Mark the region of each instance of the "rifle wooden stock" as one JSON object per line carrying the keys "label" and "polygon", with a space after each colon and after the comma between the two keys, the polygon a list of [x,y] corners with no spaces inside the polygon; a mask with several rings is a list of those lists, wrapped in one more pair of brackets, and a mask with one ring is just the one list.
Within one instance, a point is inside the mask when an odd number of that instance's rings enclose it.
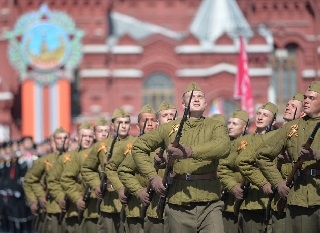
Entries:
{"label": "rifle wooden stock", "polygon": [[240,208],[243,202],[247,196],[250,185],[250,182],[248,180],[244,180],[241,184],[241,189],[243,189],[243,199],[240,200],[238,199],[237,198],[234,204],[234,214],[237,216],[239,213]]}
{"label": "rifle wooden stock", "polygon": [[[84,194],[83,199],[84,203],[85,203],[86,207],[86,209],[89,203],[91,192],[91,188],[89,187],[87,187]],[[79,224],[82,222],[83,216],[85,209],[83,210],[78,210],[78,220]]]}
{"label": "rifle wooden stock", "polygon": [[59,216],[58,223],[60,224],[62,223],[66,213],[67,213],[68,210],[70,205],[70,201],[68,197],[65,195],[65,198],[64,196],[66,210],[61,212]]}
{"label": "rifle wooden stock", "polygon": [[[127,205],[128,204],[122,204],[121,210],[120,213],[120,218],[122,222],[125,222],[126,216],[125,209]],[[125,195],[127,198],[127,203],[129,203],[131,198],[131,195],[128,189],[125,189]]]}
{"label": "rifle wooden stock", "polygon": [[[301,169],[304,161],[299,157],[294,163],[293,169],[287,178],[286,182],[286,186],[290,188],[290,189],[293,187],[294,183],[295,175],[297,171]],[[320,127],[320,122],[318,122],[313,130],[311,134],[308,138],[305,144],[303,145],[304,149],[309,150],[311,146],[317,132]],[[277,210],[279,215],[283,214],[287,201],[286,197],[285,199],[281,197],[277,204]]]}
{"label": "rifle wooden stock", "polygon": [[150,203],[147,205],[142,205],[140,211],[140,216],[143,220],[146,216],[146,214],[147,210],[150,205],[150,204],[154,195],[154,190],[153,190],[150,182],[149,181],[147,188],[147,192],[149,195],[149,201]]}

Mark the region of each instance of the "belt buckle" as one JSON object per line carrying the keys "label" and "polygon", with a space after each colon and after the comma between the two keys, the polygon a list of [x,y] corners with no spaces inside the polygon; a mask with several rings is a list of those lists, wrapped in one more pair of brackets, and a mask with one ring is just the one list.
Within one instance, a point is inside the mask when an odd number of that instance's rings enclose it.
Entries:
{"label": "belt buckle", "polygon": [[186,173],[185,178],[185,180],[189,180],[189,178],[191,174],[190,173]]}
{"label": "belt buckle", "polygon": [[317,174],[316,173],[316,169],[310,169],[310,175],[312,176],[316,176]]}

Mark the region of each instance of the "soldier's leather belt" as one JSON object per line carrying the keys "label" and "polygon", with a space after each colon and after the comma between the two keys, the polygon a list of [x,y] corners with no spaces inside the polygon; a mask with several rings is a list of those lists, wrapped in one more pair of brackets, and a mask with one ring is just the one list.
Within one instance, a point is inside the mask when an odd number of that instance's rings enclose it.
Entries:
{"label": "soldier's leather belt", "polygon": [[197,174],[192,174],[186,173],[188,174],[180,174],[176,173],[173,177],[173,179],[182,180],[188,180],[192,181],[199,180],[206,180],[217,179],[217,173],[216,171],[211,173]]}
{"label": "soldier's leather belt", "polygon": [[316,176],[320,176],[320,170],[316,169],[303,169],[304,170],[300,170],[298,173],[299,176],[303,175]]}

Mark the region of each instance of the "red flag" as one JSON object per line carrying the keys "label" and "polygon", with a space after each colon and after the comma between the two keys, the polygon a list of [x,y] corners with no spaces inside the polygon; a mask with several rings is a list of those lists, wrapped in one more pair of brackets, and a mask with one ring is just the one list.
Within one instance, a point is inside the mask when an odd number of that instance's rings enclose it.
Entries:
{"label": "red flag", "polygon": [[238,59],[238,64],[236,77],[235,84],[234,94],[234,98],[241,99],[241,109],[248,112],[249,116],[252,117],[254,116],[254,107],[252,93],[250,80],[248,72],[248,67],[247,56],[244,43],[242,36],[240,36],[240,49]]}

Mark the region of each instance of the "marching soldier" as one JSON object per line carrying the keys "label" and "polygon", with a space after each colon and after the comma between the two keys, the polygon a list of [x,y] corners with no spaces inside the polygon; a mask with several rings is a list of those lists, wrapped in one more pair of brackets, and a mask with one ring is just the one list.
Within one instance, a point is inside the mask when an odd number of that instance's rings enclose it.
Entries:
{"label": "marching soldier", "polygon": [[[304,116],[305,114],[303,110],[303,102],[304,98],[302,93],[296,93],[288,102],[286,106],[284,114],[283,113],[284,124],[288,122],[299,118]],[[269,197],[269,202],[271,201],[270,205],[271,209],[272,229],[272,233],[285,233],[285,216],[286,216],[285,212],[279,214],[277,210],[277,205],[280,199],[279,194],[273,189],[273,194],[274,198]],[[280,155],[278,155],[277,160],[277,169],[281,172],[283,179],[286,179],[290,173],[292,169],[292,163],[289,159],[286,151],[282,150]]]}
{"label": "marching soldier", "polygon": [[[114,137],[110,137],[95,144],[92,149],[88,157],[84,162],[81,171],[84,181],[94,190],[96,197],[102,200],[101,205],[98,207],[101,211],[99,220],[98,221],[98,232],[124,232],[124,227],[120,220],[120,214],[121,204],[117,192],[122,193],[121,195],[124,196],[123,187],[116,173],[111,175],[109,174],[105,177],[107,177],[106,191],[105,195],[102,194],[101,183],[98,170],[100,165],[103,174],[105,165],[109,163],[113,160],[118,161],[116,164],[120,164],[127,154],[131,152],[132,143],[135,138],[129,135],[130,125],[130,115],[122,108],[118,108],[113,111],[111,127],[116,134]],[[113,178],[119,182],[112,181],[112,186],[109,180]],[[112,149],[110,148],[113,141],[115,142]],[[107,156],[110,157],[110,161],[107,161]],[[109,156],[108,151],[111,155]]]}
{"label": "marching soldier", "polygon": [[[156,211],[159,200],[159,195],[153,193],[152,198],[149,197],[149,201],[151,199],[151,203],[147,210],[147,215],[144,221],[144,233],[164,233],[164,221],[162,215],[160,220]],[[160,105],[157,112],[157,118],[160,125],[167,123],[175,119],[177,114],[176,107],[167,101],[163,101]],[[159,175],[163,177],[164,173],[164,169],[166,165],[166,161],[167,155],[163,147],[155,151],[157,152],[150,155],[155,155],[149,158],[154,159],[154,165]],[[163,153],[161,157],[160,153]]]}
{"label": "marching soldier", "polygon": [[[77,150],[69,151],[61,155],[55,163],[50,172],[47,179],[48,189],[50,194],[59,205],[61,212],[58,217],[58,222],[61,224],[65,218],[66,232],[71,233],[75,232],[75,233],[79,232],[80,225],[78,219],[77,207],[75,203],[73,197],[71,199],[72,193],[66,193],[62,186],[61,179],[61,175],[69,162],[70,162],[78,157],[84,157],[89,154],[88,149],[91,147],[94,140],[94,135],[93,130],[89,122],[84,122],[78,127],[77,134],[77,139],[79,143],[79,147]],[[74,184],[75,191],[82,192],[82,185],[80,180],[78,184]]]}
{"label": "marching soldier", "polygon": [[[234,206],[235,198],[232,192],[232,188],[241,182],[241,175],[238,171],[235,166],[235,158],[228,158],[220,160],[218,170],[218,174],[221,181],[224,187],[222,194],[221,199],[224,200],[225,206],[223,212],[222,212],[225,231],[227,233],[238,233],[238,216],[234,214]],[[231,148],[230,153],[237,151],[235,140],[245,134],[248,126],[249,120],[248,113],[242,110],[236,110],[230,117],[227,124],[228,133],[231,141]]]}
{"label": "marching soldier", "polygon": [[[125,229],[126,233],[144,233],[144,219],[140,217],[141,204],[146,206],[146,205],[150,204],[149,195],[147,191],[147,181],[144,177],[140,175],[137,169],[130,153],[121,163],[118,168],[118,172],[120,180],[128,191],[127,199],[128,197],[125,213],[126,217],[125,222]],[[138,126],[140,130],[141,134],[147,133],[153,130],[157,127],[158,123],[156,113],[152,107],[148,104],[143,106],[138,116]]]}
{"label": "marching soldier", "polygon": [[[319,185],[320,164],[318,161],[320,153],[320,134],[317,130],[319,126],[320,118],[320,81],[314,81],[309,86],[307,90],[304,94],[304,112],[306,116],[289,122],[282,126],[271,139],[267,140],[256,152],[257,158],[257,162],[261,170],[272,186],[276,188],[282,199],[287,199],[287,205],[285,232],[308,232],[313,233],[320,231],[318,215],[320,214],[320,198],[319,194],[320,190]],[[287,152],[289,159],[293,161],[298,161],[294,164],[299,172],[295,172],[296,178],[293,184],[287,183],[283,178],[274,161],[284,148]],[[289,186],[293,186],[290,190]]]}
{"label": "marching soldier", "polygon": [[46,182],[48,174],[51,170],[53,166],[58,159],[64,152],[68,143],[69,135],[63,128],[58,128],[53,132],[52,136],[52,140],[54,143],[54,147],[56,150],[48,155],[42,157],[36,161],[26,174],[23,185],[31,210],[34,215],[38,215],[39,221],[44,223],[37,229],[39,233],[40,232],[53,233],[58,232],[62,232],[63,226],[58,223],[58,217],[61,211],[58,205],[48,191]]}
{"label": "marching soldier", "polygon": [[[259,203],[265,199],[263,192],[254,186],[248,188],[248,184],[244,185],[246,183],[244,178],[233,173],[238,171],[237,162],[241,155],[239,154],[256,140],[261,137],[261,135],[266,133],[275,123],[275,116],[277,112],[276,106],[269,102],[260,107],[257,112],[255,122],[256,126],[256,130],[255,134],[250,134],[240,137],[233,141],[233,146],[227,159],[220,160],[219,169],[219,176],[222,184],[229,192],[233,194],[236,200],[234,206],[235,215],[238,215],[241,202],[242,204],[238,222],[239,232],[259,232],[262,228],[264,217],[264,213],[262,209],[266,208]],[[247,191],[247,195],[245,195],[244,186]],[[244,200],[243,204],[240,200]]]}
{"label": "marching soldier", "polygon": [[[78,211],[78,219],[80,224],[80,232],[85,233],[97,232],[97,224],[99,217],[96,207],[97,200],[95,195],[91,196],[91,189],[87,187],[80,174],[81,168],[84,161],[88,156],[92,148],[90,146],[88,149],[81,151],[81,153],[74,154],[70,160],[70,161],[66,163],[62,174],[61,175],[61,182],[62,186],[71,202],[77,205]],[[109,133],[109,123],[104,117],[100,117],[96,122],[94,126],[95,137],[97,141],[100,141],[106,139]],[[78,183],[82,184],[82,190],[78,190]]]}
{"label": "marching soldier", "polygon": [[[258,168],[254,164],[255,159],[252,155],[253,151],[265,140],[273,136],[275,132],[272,128],[276,121],[276,116],[279,109],[273,104],[269,102],[260,107],[257,111],[256,116],[256,132],[242,137],[237,140],[236,145],[238,155],[235,162],[236,165],[242,174],[250,183],[245,189],[246,195],[242,195],[244,200],[240,208],[239,221],[239,228],[240,232],[253,232],[253,233],[265,230],[270,223],[265,221],[265,211],[267,206],[268,200],[267,196],[272,192],[270,185],[263,176]],[[253,181],[253,179],[259,179],[258,187]],[[259,188],[262,187],[262,190]]]}
{"label": "marching soldier", "polygon": [[[176,137],[176,133],[179,128],[180,119],[172,121],[166,124],[160,126],[156,129],[138,138],[133,147],[133,158],[139,170],[143,176],[147,177],[153,188],[159,195],[165,196],[167,191],[168,203],[165,210],[165,232],[224,232],[221,211],[224,203],[220,199],[220,183],[217,177],[217,172],[218,160],[227,156],[230,149],[230,143],[225,125],[220,122],[213,119],[204,117],[203,114],[207,105],[204,93],[196,83],[190,83],[182,97],[184,109],[190,106],[189,117],[183,125],[182,136],[178,148],[173,147],[172,143]],[[153,163],[148,157],[150,153],[161,146],[166,146],[171,159],[176,159],[173,169],[174,173],[173,181],[169,190],[164,187],[162,177],[157,174]]]}

